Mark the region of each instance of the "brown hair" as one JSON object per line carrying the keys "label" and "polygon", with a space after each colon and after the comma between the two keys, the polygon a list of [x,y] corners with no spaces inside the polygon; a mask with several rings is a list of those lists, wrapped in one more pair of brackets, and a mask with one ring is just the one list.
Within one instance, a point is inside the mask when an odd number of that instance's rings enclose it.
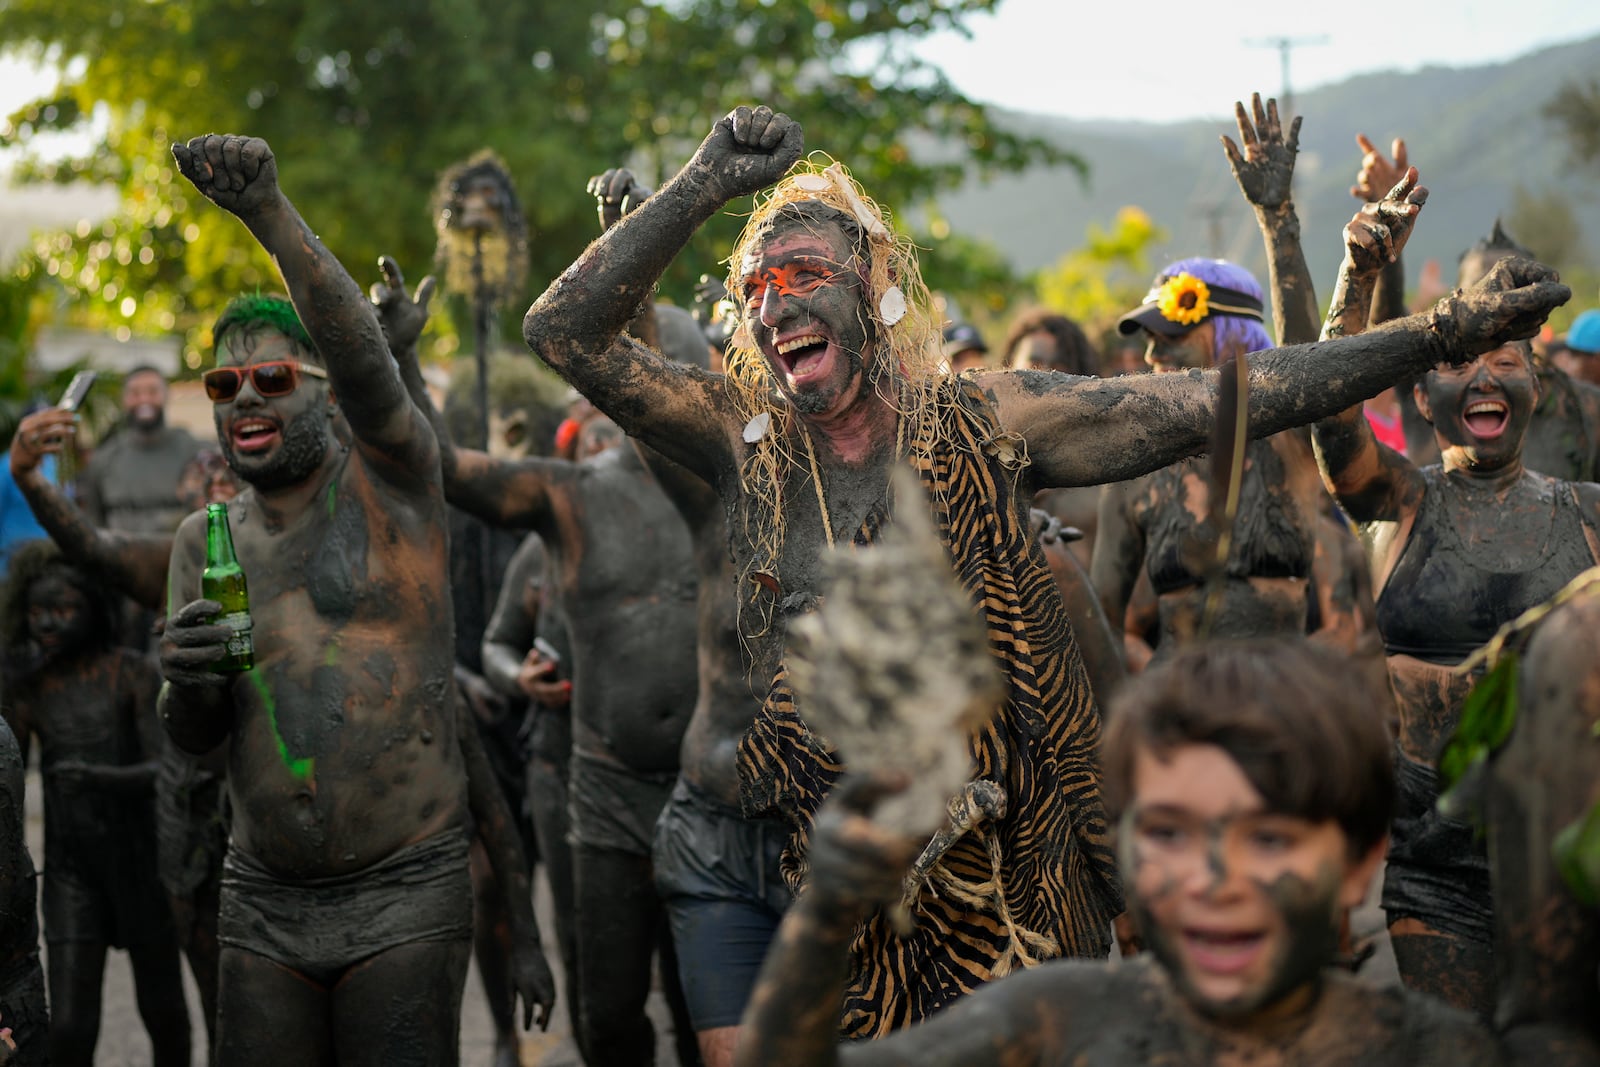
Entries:
{"label": "brown hair", "polygon": [[1392,815],[1395,784],[1391,742],[1384,720],[1345,655],[1301,638],[1275,640],[1215,641],[1190,645],[1127,683],[1114,700],[1103,748],[1103,787],[1108,810],[1115,819],[1129,800],[1136,752],[1141,748],[1160,755],[1184,744],[1216,745],[1230,756],[1273,811],[1314,821],[1335,820],[1348,837],[1353,855],[1363,853],[1385,837]]}
{"label": "brown hair", "polygon": [[1014,367],[1015,351],[1023,338],[1035,332],[1046,332],[1053,338],[1056,348],[1057,358],[1053,365],[1037,369],[1056,370],[1083,376],[1095,376],[1099,374],[1100,359],[1098,354],[1080,327],[1070,319],[1046,308],[1035,308],[1024,312],[1014,319],[1007,333],[1002,350],[1002,366],[1008,369]]}

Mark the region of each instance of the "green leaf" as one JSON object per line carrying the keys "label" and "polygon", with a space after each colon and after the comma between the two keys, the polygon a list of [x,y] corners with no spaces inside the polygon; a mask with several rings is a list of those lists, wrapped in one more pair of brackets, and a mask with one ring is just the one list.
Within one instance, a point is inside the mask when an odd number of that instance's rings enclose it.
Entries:
{"label": "green leaf", "polygon": [[1465,699],[1456,729],[1441,753],[1439,767],[1441,792],[1446,792],[1456,785],[1469,767],[1486,758],[1507,741],[1515,722],[1519,656],[1508,651],[1493,668],[1479,680]]}
{"label": "green leaf", "polygon": [[1436,807],[1444,816],[1481,824],[1480,789],[1470,788],[1470,782],[1482,780],[1476,773],[1509,737],[1516,720],[1517,681],[1519,666],[1517,653],[1507,651],[1497,664],[1477,682],[1464,701],[1456,729],[1441,750],[1438,763],[1440,794]]}
{"label": "green leaf", "polygon": [[1575,896],[1588,906],[1600,908],[1600,804],[1596,804],[1582,817],[1559,832],[1553,843],[1553,853],[1563,878]]}

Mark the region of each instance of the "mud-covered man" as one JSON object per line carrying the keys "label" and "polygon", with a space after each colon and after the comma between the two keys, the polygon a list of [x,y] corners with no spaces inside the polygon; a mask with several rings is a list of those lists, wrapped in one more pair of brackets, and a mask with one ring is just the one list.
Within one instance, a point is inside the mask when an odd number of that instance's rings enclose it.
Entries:
{"label": "mud-covered man", "polygon": [[[695,590],[688,537],[678,517],[635,450],[625,447],[610,420],[598,416],[584,423],[579,452],[596,451],[581,463],[535,456],[514,459],[456,446],[437,418],[445,487],[451,504],[492,525],[536,531],[546,546],[556,608],[566,623],[571,652],[571,750],[568,787],[569,838],[572,848],[578,1037],[585,1061],[595,1067],[654,1063],[655,1033],[644,1009],[651,985],[651,961],[660,946],[667,999],[682,1018],[677,1029],[680,1061],[694,1062],[693,1035],[678,992],[676,960],[649,866],[654,824],[677,776],[678,745],[694,701],[696,670],[693,617]],[[414,336],[425,317],[427,280],[410,300],[396,271],[375,291],[390,339]],[[433,411],[413,358],[406,358],[400,368],[418,408]],[[696,330],[689,358],[704,359],[705,349]]]}
{"label": "mud-covered man", "polygon": [[[250,584],[256,666],[244,674],[214,674],[226,631],[209,623],[219,605],[198,598],[205,552],[203,516],[181,526],[170,566],[170,616],[162,646],[162,712],[169,734],[186,750],[203,753],[226,741],[234,824],[222,891],[218,1059],[229,1064],[282,1063],[284,1035],[295,1035],[301,1059],[347,1063],[455,1064],[459,1054],[459,1006],[470,948],[472,912],[463,821],[469,805],[451,681],[453,653],[444,500],[433,433],[406,395],[371,303],[280,191],[272,150],[260,140],[212,135],[173,147],[180,168],[203,194],[238,217],[276,260],[295,304],[250,297],[229,307],[214,330],[219,364],[205,376],[220,440],[230,464],[249,486],[230,509],[236,549]],[[523,1000],[550,1005],[549,977],[541,958],[518,971]],[[535,937],[530,902],[514,893],[510,911],[524,942]],[[330,430],[336,402],[350,431],[348,447]],[[511,885],[523,874],[496,862],[496,875]]]}
{"label": "mud-covered man", "polygon": [[[1058,955],[1104,955],[1120,894],[1097,785],[1098,717],[1059,597],[1030,531],[1026,506],[1036,489],[1133,477],[1202,448],[1213,419],[1216,375],[1199,373],[1092,381],[1034,371],[942,378],[937,327],[909,252],[842,169],[791,174],[759,206],[732,258],[729,289],[744,306],[743,338],[736,341],[726,378],[667,363],[620,332],[663,271],[700,225],[733,200],[777,182],[804,151],[799,125],[765,108],[741,108],[719,121],[686,168],[582,255],[529,311],[523,326],[529,346],[628,431],[714,485],[728,514],[738,608],[752,679],[777,679],[741,755],[745,810],[781,809],[801,826],[789,875],[803,880],[804,829],[841,768],[807,731],[779,666],[787,620],[821,594],[818,560],[829,544],[869,541],[891,516],[888,473],[902,459],[919,471],[962,584],[983,610],[997,664],[1011,685],[998,717],[971,740],[981,782],[968,787],[972,822],[942,836],[911,906],[920,928],[901,938],[880,913],[858,930],[841,1029],[850,1036],[875,1036],[931,1013],[998,974]],[[1462,359],[1504,334],[1527,335],[1568,291],[1532,268],[1497,279],[1503,291],[1474,292],[1390,331],[1333,346],[1338,370],[1312,366],[1293,350],[1251,357],[1253,433],[1270,434],[1372,393],[1437,357]]]}

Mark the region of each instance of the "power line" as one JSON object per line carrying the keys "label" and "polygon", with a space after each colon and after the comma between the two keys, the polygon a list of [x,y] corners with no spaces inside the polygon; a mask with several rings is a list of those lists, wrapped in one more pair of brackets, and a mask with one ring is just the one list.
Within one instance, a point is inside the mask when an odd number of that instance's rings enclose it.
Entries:
{"label": "power line", "polygon": [[1281,90],[1278,96],[1280,107],[1279,113],[1287,121],[1293,116],[1290,72],[1291,54],[1294,48],[1304,46],[1325,44],[1330,39],[1325,35],[1295,37],[1281,36],[1249,39],[1245,41],[1247,46],[1276,48],[1279,52],[1281,67]]}

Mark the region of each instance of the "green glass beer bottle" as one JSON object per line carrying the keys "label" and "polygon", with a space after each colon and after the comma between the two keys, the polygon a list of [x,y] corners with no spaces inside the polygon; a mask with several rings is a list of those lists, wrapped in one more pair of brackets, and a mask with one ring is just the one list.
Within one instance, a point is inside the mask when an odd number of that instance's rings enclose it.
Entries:
{"label": "green glass beer bottle", "polygon": [[232,540],[226,503],[209,503],[207,507],[206,563],[202,574],[201,597],[221,603],[223,609],[213,621],[230,629],[226,654],[210,668],[217,673],[235,673],[250,670],[254,665],[252,627],[245,575],[237,560]]}

